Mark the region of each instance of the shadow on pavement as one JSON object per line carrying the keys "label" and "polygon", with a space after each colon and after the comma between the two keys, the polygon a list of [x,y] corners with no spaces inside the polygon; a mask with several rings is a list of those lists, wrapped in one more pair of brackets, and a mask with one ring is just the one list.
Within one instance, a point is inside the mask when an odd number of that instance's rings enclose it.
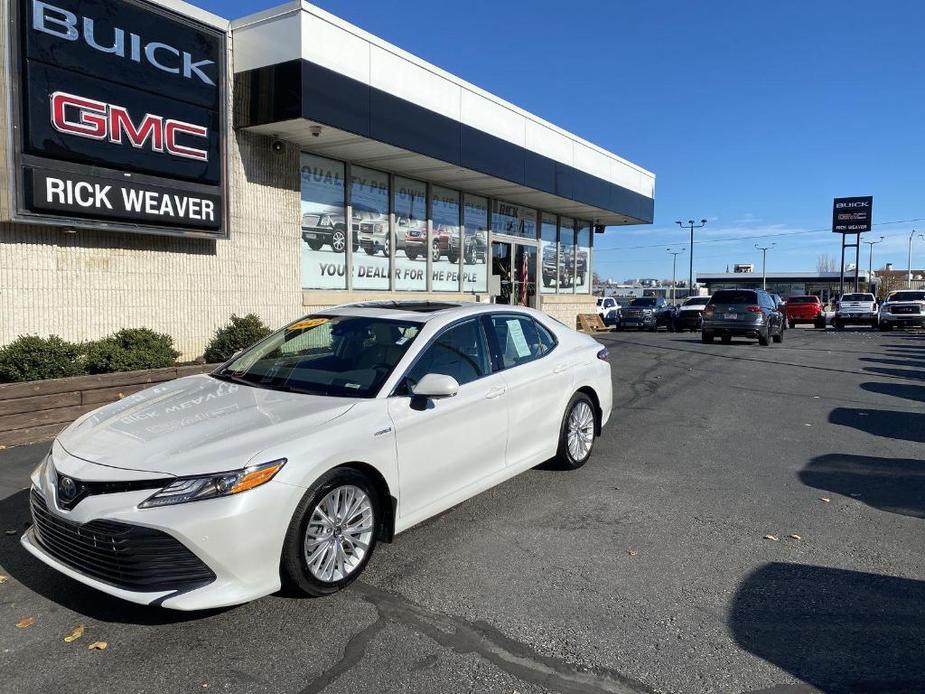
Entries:
{"label": "shadow on pavement", "polygon": [[870,392],[902,398],[919,402],[925,402],[925,386],[914,385],[910,384],[875,382],[867,382],[860,385],[863,390]]}
{"label": "shadow on pavement", "polygon": [[920,692],[925,688],[925,628],[925,582],[809,565],[770,563],[752,572],[739,585],[730,610],[729,625],[734,639],[741,647],[826,692]]}
{"label": "shadow on pavement", "polygon": [[864,371],[875,374],[892,377],[914,380],[925,380],[925,369],[914,370],[896,369],[877,367],[863,367]]}
{"label": "shadow on pavement", "polygon": [[850,427],[881,437],[919,442],[925,442],[925,413],[884,410],[849,408],[834,408],[829,415],[829,422],[833,424]]}
{"label": "shadow on pavement", "polygon": [[866,363],[875,363],[893,366],[901,366],[921,369],[925,367],[925,363],[917,361],[912,361],[913,355],[902,355],[907,358],[900,359],[865,357],[860,357],[858,361]]}
{"label": "shadow on pavement", "polygon": [[925,460],[886,458],[848,454],[826,454],[814,458],[799,472],[798,477],[803,484],[816,489],[852,497],[876,509],[901,515],[925,519]]}
{"label": "shadow on pavement", "polygon": [[7,530],[15,529],[17,534],[0,536],[0,564],[4,572],[27,588],[47,599],[91,619],[105,622],[150,625],[178,623],[205,618],[226,610],[216,610],[196,612],[182,612],[138,605],[107,595],[68,578],[37,560],[22,547],[19,540],[23,530],[32,523],[28,506],[29,490],[22,490],[0,500],[0,528]]}

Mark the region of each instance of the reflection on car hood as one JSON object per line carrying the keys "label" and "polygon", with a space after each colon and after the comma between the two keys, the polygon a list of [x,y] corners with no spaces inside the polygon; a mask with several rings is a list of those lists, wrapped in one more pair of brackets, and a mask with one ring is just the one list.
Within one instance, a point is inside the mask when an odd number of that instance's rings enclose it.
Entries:
{"label": "reflection on car hood", "polygon": [[84,415],[58,436],[58,442],[70,454],[85,460],[114,467],[173,475],[201,474],[241,468],[266,447],[305,433],[345,413],[355,404],[355,400],[276,391],[222,381],[205,375],[197,375],[157,385]]}

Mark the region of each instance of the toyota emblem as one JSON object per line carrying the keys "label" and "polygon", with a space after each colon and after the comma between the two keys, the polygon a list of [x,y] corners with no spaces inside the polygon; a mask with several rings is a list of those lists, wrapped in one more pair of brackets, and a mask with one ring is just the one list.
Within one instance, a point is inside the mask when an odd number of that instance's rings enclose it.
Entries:
{"label": "toyota emblem", "polygon": [[78,490],[77,484],[71,477],[63,476],[58,479],[58,491],[59,497],[62,501],[69,502],[73,500],[77,496]]}

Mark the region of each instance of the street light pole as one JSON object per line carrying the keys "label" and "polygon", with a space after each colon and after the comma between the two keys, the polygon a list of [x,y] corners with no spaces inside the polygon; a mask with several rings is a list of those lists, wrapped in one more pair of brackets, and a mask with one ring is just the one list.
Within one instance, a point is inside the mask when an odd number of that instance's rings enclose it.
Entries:
{"label": "street light pole", "polygon": [[701,228],[707,223],[707,219],[701,219],[699,224],[695,224],[694,220],[689,220],[686,224],[679,220],[675,222],[682,228],[690,228],[690,256],[689,279],[689,283],[688,288],[689,292],[689,296],[692,295],[693,285],[693,257],[694,235],[694,229]]}
{"label": "street light pole", "polygon": [[[671,295],[671,303],[674,304],[676,296],[676,262],[677,256],[687,250],[683,248],[676,251],[668,247],[667,252],[673,256]],[[689,291],[689,297],[690,295],[690,289]]]}
{"label": "street light pole", "polygon": [[755,248],[762,251],[762,289],[766,291],[766,255],[767,251],[774,247],[777,244],[773,242],[769,246],[765,247],[761,247],[755,244]]}
{"label": "street light pole", "polygon": [[862,242],[869,245],[869,260],[868,277],[867,275],[868,283],[868,291],[870,291],[872,279],[872,260],[873,246],[884,241],[886,237],[880,236],[878,241],[864,241]]}
{"label": "street light pole", "polygon": [[[917,232],[914,228],[909,236],[908,249],[908,265],[907,284],[907,288],[912,288],[912,244],[914,236]],[[920,238],[925,239],[925,235],[920,234]]]}

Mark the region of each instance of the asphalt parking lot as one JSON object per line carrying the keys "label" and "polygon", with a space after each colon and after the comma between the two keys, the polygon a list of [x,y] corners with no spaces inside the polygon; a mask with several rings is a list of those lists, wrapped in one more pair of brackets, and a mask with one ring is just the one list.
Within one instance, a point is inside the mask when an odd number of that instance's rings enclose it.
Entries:
{"label": "asphalt parking lot", "polygon": [[[19,547],[19,534],[28,521],[26,476],[47,448],[43,444],[0,452],[0,575],[0,690],[11,692],[549,692],[924,691],[925,676],[925,334],[797,329],[787,331],[783,344],[760,348],[753,341],[703,345],[695,333],[611,333],[603,335],[614,368],[615,412],[588,465],[574,473],[535,469],[381,545],[361,581],[335,597],[312,600],[276,595],[234,609],[192,614],[137,607],[97,593],[47,569]],[[80,623],[85,635],[68,644],[63,637]],[[97,639],[109,644],[106,650],[87,650]],[[35,620],[27,629],[14,626],[25,616]]]}

